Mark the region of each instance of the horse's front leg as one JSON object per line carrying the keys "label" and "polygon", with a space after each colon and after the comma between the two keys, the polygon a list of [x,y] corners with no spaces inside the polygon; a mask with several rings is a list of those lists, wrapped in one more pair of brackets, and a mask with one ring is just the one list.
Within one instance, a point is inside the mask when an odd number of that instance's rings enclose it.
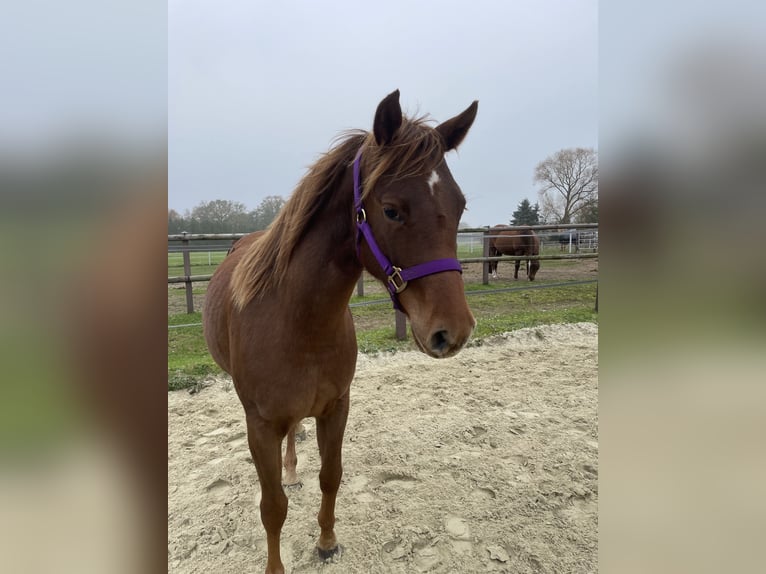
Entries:
{"label": "horse's front leg", "polygon": [[342,473],[342,458],[341,453],[343,437],[346,424],[349,406],[349,393],[347,393],[336,402],[333,411],[322,417],[317,417],[317,440],[321,458],[320,483],[322,498],[318,519],[321,531],[317,546],[320,557],[325,561],[340,551],[334,530],[335,518],[334,510],[337,492],[341,481]]}
{"label": "horse's front leg", "polygon": [[280,536],[287,512],[288,501],[281,484],[281,445],[284,435],[270,425],[255,413],[246,412],[248,442],[260,483],[261,493],[260,511],[262,523],[267,534],[267,561],[266,574],[284,574],[285,570],[281,560],[280,547]]}
{"label": "horse's front leg", "polygon": [[518,278],[518,274],[520,266],[520,260],[515,260],[514,277],[515,280],[519,279]]}

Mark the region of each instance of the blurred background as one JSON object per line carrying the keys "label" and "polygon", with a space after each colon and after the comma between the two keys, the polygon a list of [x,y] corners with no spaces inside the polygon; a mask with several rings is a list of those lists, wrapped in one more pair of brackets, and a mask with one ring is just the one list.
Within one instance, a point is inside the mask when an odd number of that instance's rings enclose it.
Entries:
{"label": "blurred background", "polygon": [[750,3],[622,2],[600,4],[600,116],[602,251],[599,394],[600,430],[600,569],[604,572],[698,572],[753,571],[761,561],[758,541],[766,523],[766,461],[762,440],[766,433],[766,352],[766,271],[762,249],[766,235],[766,43],[764,6]]}
{"label": "blurred background", "polygon": [[165,299],[161,289],[165,237],[167,108],[166,5],[152,2],[104,2],[81,0],[66,3],[38,0],[5,3],[0,20],[0,67],[3,87],[0,120],[0,442],[0,568],[2,572],[151,572],[165,569],[166,465]]}
{"label": "blurred background", "polygon": [[[0,132],[0,424],[0,570],[6,572],[147,572],[166,568],[166,300],[163,295],[167,197],[167,6],[144,1],[106,3],[78,0],[64,4],[44,0],[9,4],[0,22],[0,65],[3,81]],[[764,437],[766,433],[766,360],[764,239],[766,148],[766,7],[752,2],[673,3],[617,1],[599,6],[601,217],[600,351],[600,570],[604,572],[745,572],[757,568],[766,514]]]}

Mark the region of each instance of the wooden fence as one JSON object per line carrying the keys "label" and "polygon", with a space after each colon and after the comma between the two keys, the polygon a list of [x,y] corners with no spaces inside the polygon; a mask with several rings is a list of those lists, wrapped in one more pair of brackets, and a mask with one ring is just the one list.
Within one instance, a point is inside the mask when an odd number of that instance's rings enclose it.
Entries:
{"label": "wooden fence", "polygon": [[[185,289],[187,313],[194,313],[194,305],[192,288],[193,282],[205,282],[210,280],[213,275],[191,275],[191,250],[190,242],[203,240],[220,242],[229,241],[234,242],[248,233],[213,234],[183,234],[168,235],[168,243],[178,243],[180,247],[171,250],[169,245],[169,252],[182,252],[184,276],[168,277],[168,284],[184,283]],[[518,256],[489,256],[490,240],[493,236],[492,232],[502,228],[461,229],[457,234],[479,233],[483,235],[482,257],[459,258],[460,264],[479,262],[483,263],[482,282],[485,285],[489,284],[489,262],[492,261],[589,259],[598,258],[598,251],[571,253],[554,255]],[[586,230],[595,231],[596,245],[598,224],[572,224],[563,229],[561,225],[543,225],[523,227],[536,231],[555,231],[557,235],[569,234],[570,251],[575,231]],[[406,339],[406,315],[396,310],[396,337],[401,340]],[[361,276],[357,286],[357,295],[363,297],[365,292]],[[228,246],[224,244],[210,251],[228,251]],[[509,226],[501,229],[520,229]],[[597,294],[596,309],[598,305],[598,296]]]}

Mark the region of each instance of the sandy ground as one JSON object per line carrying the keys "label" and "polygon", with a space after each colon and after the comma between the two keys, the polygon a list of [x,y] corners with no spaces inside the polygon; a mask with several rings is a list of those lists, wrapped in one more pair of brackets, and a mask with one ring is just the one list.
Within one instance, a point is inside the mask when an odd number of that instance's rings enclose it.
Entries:
{"label": "sandy ground", "polygon": [[[454,358],[438,361],[416,352],[359,358],[344,445],[344,478],[338,495],[336,532],[344,552],[334,563],[321,564],[313,549],[319,529],[315,519],[321,497],[318,482],[319,464],[313,419],[305,420],[307,438],[298,443],[298,471],[304,487],[288,491],[289,510],[282,536],[282,556],[288,573],[464,573],[485,572],[584,573],[597,571],[598,424],[597,417],[598,326],[583,323],[518,330],[466,349]],[[168,567],[173,573],[262,573],[265,567],[265,534],[256,508],[260,490],[245,438],[244,415],[230,380],[219,379],[195,393],[179,390],[168,395]]]}

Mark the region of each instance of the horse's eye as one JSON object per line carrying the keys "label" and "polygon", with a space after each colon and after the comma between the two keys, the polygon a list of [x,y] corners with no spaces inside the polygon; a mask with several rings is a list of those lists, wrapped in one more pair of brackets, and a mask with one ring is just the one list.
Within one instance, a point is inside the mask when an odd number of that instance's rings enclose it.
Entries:
{"label": "horse's eye", "polygon": [[402,220],[400,216],[398,211],[396,209],[388,207],[384,207],[384,213],[387,218],[392,220],[395,221],[401,222]]}

